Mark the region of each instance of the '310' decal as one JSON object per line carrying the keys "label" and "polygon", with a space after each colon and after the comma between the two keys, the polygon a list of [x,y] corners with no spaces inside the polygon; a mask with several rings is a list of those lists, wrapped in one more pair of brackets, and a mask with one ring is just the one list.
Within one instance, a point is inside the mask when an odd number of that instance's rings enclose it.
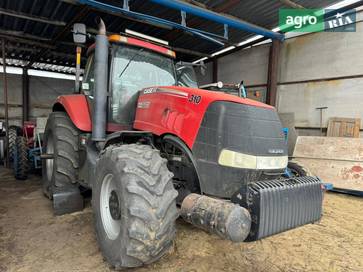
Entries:
{"label": "'310' decal", "polygon": [[202,96],[196,95],[192,95],[194,94],[190,95],[189,99],[188,100],[189,102],[194,104],[198,104],[200,103],[202,98],[200,97]]}

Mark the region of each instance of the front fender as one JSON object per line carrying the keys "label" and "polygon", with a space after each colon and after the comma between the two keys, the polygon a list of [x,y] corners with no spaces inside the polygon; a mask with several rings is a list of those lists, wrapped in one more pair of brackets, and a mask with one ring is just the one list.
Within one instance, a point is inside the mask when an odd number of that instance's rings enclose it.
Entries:
{"label": "front fender", "polygon": [[73,95],[63,95],[58,97],[53,107],[53,111],[65,110],[75,126],[82,131],[91,132],[92,128],[92,124],[91,119],[88,103],[85,95],[79,94]]}

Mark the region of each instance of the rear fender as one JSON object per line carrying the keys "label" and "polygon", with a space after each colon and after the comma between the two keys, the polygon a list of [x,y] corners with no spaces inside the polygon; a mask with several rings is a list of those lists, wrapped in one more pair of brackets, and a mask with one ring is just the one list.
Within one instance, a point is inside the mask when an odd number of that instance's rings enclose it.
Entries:
{"label": "rear fender", "polygon": [[82,131],[87,132],[91,132],[92,128],[91,118],[88,103],[85,95],[76,94],[74,95],[69,95],[59,96],[56,101],[56,102],[53,106],[53,111],[65,111],[68,115],[72,121],[75,126]]}

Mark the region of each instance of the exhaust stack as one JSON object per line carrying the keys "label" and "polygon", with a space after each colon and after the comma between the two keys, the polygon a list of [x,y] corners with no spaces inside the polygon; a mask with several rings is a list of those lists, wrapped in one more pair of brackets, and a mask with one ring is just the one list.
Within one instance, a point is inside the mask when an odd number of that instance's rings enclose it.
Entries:
{"label": "exhaust stack", "polygon": [[106,28],[103,21],[100,17],[98,20],[99,31],[96,37],[95,48],[95,58],[94,69],[95,83],[94,100],[94,104],[92,118],[92,141],[104,141],[106,136],[106,123],[107,101],[108,61],[108,50],[109,46],[108,39],[106,35]]}
{"label": "exhaust stack", "polygon": [[198,195],[193,193],[188,195],[182,202],[181,213],[182,218],[187,222],[197,227],[219,236],[225,239],[227,239],[233,242],[243,242],[249,234],[251,225],[251,218],[249,212],[244,208],[231,202],[219,199],[215,199],[207,196]]}

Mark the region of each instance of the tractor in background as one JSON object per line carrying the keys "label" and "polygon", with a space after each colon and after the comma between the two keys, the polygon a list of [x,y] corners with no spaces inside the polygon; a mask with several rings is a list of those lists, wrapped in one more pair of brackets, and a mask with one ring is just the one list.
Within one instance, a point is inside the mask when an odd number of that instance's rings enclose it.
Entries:
{"label": "tractor in background", "polygon": [[[180,216],[186,221],[209,232],[234,242],[253,241],[309,223],[317,222],[321,217],[323,192],[320,180],[314,176],[283,178],[288,161],[287,148],[278,114],[272,106],[245,98],[223,93],[199,89],[189,64],[177,62],[174,51],[149,39],[118,35],[106,36],[106,25],[100,20],[98,34],[87,52],[88,59],[79,94],[58,96],[45,127],[43,161],[43,191],[53,202],[56,215],[82,209],[82,199],[78,186],[89,187],[92,191],[92,206],[97,240],[103,256],[115,268],[137,267],[157,261],[171,248],[175,237],[175,221]],[[74,27],[75,42],[84,42],[86,36],[85,27]]]}
{"label": "tractor in background", "polygon": [[[42,164],[41,158],[42,152],[42,139],[45,127],[46,119],[40,117],[36,119],[36,123],[27,121],[24,125],[21,132],[17,131],[14,135],[14,142],[9,147],[11,156],[12,167],[13,165],[14,177],[18,180],[25,180],[28,178],[28,174],[35,171],[41,172]],[[13,135],[9,135],[9,140],[11,137]]]}

